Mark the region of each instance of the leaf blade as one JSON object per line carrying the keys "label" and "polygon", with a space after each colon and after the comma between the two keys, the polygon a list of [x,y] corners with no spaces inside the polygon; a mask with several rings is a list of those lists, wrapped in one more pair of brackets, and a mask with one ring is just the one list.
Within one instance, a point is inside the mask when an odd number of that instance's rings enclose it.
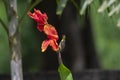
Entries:
{"label": "leaf blade", "polygon": [[57,7],[56,13],[57,15],[61,15],[66,5],[68,0],[60,0],[58,1],[57,2],[58,6]]}
{"label": "leaf blade", "polygon": [[60,64],[58,68],[58,70],[61,80],[73,80],[72,74],[70,70],[66,67],[65,68],[64,64]]}

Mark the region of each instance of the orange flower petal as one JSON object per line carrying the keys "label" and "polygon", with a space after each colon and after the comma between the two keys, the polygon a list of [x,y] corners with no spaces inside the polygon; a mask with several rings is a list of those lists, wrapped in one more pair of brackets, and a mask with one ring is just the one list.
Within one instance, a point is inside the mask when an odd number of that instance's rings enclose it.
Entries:
{"label": "orange flower petal", "polygon": [[57,52],[59,49],[59,47],[56,41],[54,40],[50,40],[50,46],[51,46],[53,50]]}
{"label": "orange flower petal", "polygon": [[58,35],[56,30],[55,27],[49,24],[45,24],[47,25],[44,25],[44,31],[47,36],[49,39],[53,39],[58,40]]}
{"label": "orange flower petal", "polygon": [[44,40],[42,43],[41,50],[42,48],[42,52],[44,52],[47,48],[50,43],[50,40]]}

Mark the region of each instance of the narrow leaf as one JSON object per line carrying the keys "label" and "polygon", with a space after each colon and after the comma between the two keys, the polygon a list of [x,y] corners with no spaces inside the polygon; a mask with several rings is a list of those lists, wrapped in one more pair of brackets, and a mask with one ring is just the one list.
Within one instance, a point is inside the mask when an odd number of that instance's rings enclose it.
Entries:
{"label": "narrow leaf", "polygon": [[87,9],[88,5],[89,5],[94,1],[92,0],[85,0],[84,4],[83,4],[82,8],[79,13],[81,14],[79,15],[83,15],[84,14],[86,9]]}
{"label": "narrow leaf", "polygon": [[109,2],[106,1],[105,0],[99,8],[98,11],[99,13],[104,11],[107,7],[107,3]]}
{"label": "narrow leaf", "polygon": [[120,29],[120,17],[117,22],[117,27],[119,27]]}
{"label": "narrow leaf", "polygon": [[56,4],[58,4],[56,13],[57,15],[61,15],[66,5],[68,0],[61,0],[57,1],[58,3]]}
{"label": "narrow leaf", "polygon": [[113,4],[116,0],[110,0],[109,2],[106,0],[105,0],[99,8],[98,11],[100,14],[102,12]]}
{"label": "narrow leaf", "polygon": [[111,16],[115,13],[119,13],[120,9],[120,3],[109,12],[108,16]]}
{"label": "narrow leaf", "polygon": [[73,80],[72,74],[70,70],[66,67],[65,68],[64,64],[60,64],[58,70],[61,80]]}
{"label": "narrow leaf", "polygon": [[108,7],[112,5],[114,3],[115,3],[116,0],[110,0],[108,3]]}

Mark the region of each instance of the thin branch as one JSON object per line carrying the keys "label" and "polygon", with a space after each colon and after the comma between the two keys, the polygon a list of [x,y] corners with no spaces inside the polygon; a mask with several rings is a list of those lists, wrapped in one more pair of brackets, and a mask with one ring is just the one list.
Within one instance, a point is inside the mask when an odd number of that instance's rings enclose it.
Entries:
{"label": "thin branch", "polygon": [[34,8],[37,4],[38,4],[43,0],[36,0],[33,4],[28,7],[28,8],[24,13],[21,18],[18,24],[17,31],[18,33],[19,28],[22,24],[27,14],[27,12]]}
{"label": "thin branch", "polygon": [[0,17],[0,22],[7,33],[8,36],[8,28],[7,27],[1,18]]}
{"label": "thin branch", "polygon": [[25,11],[20,20],[18,23],[18,25],[14,36],[15,36],[19,33],[19,29],[23,22],[26,16],[28,11],[29,11],[33,8],[38,4],[39,4],[39,2],[43,1],[41,0],[36,0],[33,4],[29,6],[27,10]]}
{"label": "thin branch", "polygon": [[94,1],[92,0],[85,0],[84,4],[83,4],[82,8],[79,13],[81,14],[79,15],[83,15],[85,12],[85,11],[89,5]]}
{"label": "thin branch", "polygon": [[57,53],[59,65],[63,63],[60,51]]}
{"label": "thin branch", "polygon": [[77,3],[73,0],[71,0],[71,1],[79,13],[79,9],[80,9]]}

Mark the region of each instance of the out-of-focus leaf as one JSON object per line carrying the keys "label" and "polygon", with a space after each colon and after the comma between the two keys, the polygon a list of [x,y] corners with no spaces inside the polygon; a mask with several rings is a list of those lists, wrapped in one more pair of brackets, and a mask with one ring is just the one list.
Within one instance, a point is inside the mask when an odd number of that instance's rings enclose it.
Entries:
{"label": "out-of-focus leaf", "polygon": [[85,0],[84,4],[83,5],[81,10],[80,11],[80,15],[83,15],[84,14],[86,9],[88,6],[89,5],[94,1],[92,0]]}
{"label": "out-of-focus leaf", "polygon": [[[4,28],[3,27],[3,23],[0,22],[0,74],[9,74],[10,72],[10,66],[9,68],[10,63],[9,62],[10,60],[9,47],[8,37]],[[5,6],[3,2],[5,0],[0,0],[0,18],[4,23],[4,25],[8,25],[8,21],[6,11]],[[7,26],[6,27],[7,29]]]}
{"label": "out-of-focus leaf", "polygon": [[60,75],[61,80],[73,80],[72,74],[70,70],[66,67],[65,68],[64,64],[60,64],[58,70],[58,71]]}
{"label": "out-of-focus leaf", "polygon": [[120,4],[119,4],[111,10],[108,15],[109,16],[111,16],[115,13],[119,13],[120,9]]}
{"label": "out-of-focus leaf", "polygon": [[76,4],[75,0],[71,0],[72,3],[78,11],[79,13],[79,7],[77,3]]}
{"label": "out-of-focus leaf", "polygon": [[104,11],[104,10],[112,5],[116,0],[110,0],[109,2],[106,0],[105,0],[99,8],[98,11],[99,13]]}
{"label": "out-of-focus leaf", "polygon": [[[99,58],[101,65],[102,68],[105,69],[109,70],[114,69],[119,69],[120,67],[119,59],[120,57],[119,51],[120,49],[119,42],[120,44],[120,35],[119,37],[120,32],[120,28],[116,27],[116,23],[119,18],[119,14],[114,15],[111,17],[106,16],[108,15],[109,11],[112,8],[108,8],[110,9],[103,12],[101,13],[103,14],[99,14],[97,13],[98,7],[100,7],[101,2],[99,1],[101,0],[95,0],[93,5],[92,3],[90,6],[90,17],[91,17],[90,19],[93,31],[93,33],[95,41],[96,50],[98,53]],[[118,5],[118,3],[115,4]],[[119,23],[118,24],[119,26]]]}
{"label": "out-of-focus leaf", "polygon": [[57,5],[59,1],[60,0],[56,0]]}
{"label": "out-of-focus leaf", "polygon": [[116,0],[109,0],[108,5],[108,7],[112,5]]}
{"label": "out-of-focus leaf", "polygon": [[59,0],[58,3],[56,14],[59,15],[61,15],[66,5],[68,0]]}
{"label": "out-of-focus leaf", "polygon": [[33,0],[27,0],[28,4],[29,3]]}
{"label": "out-of-focus leaf", "polygon": [[98,10],[98,12],[103,12],[107,7],[107,1],[104,1]]}
{"label": "out-of-focus leaf", "polygon": [[120,29],[120,19],[118,19],[117,23],[117,27],[119,27]]}

